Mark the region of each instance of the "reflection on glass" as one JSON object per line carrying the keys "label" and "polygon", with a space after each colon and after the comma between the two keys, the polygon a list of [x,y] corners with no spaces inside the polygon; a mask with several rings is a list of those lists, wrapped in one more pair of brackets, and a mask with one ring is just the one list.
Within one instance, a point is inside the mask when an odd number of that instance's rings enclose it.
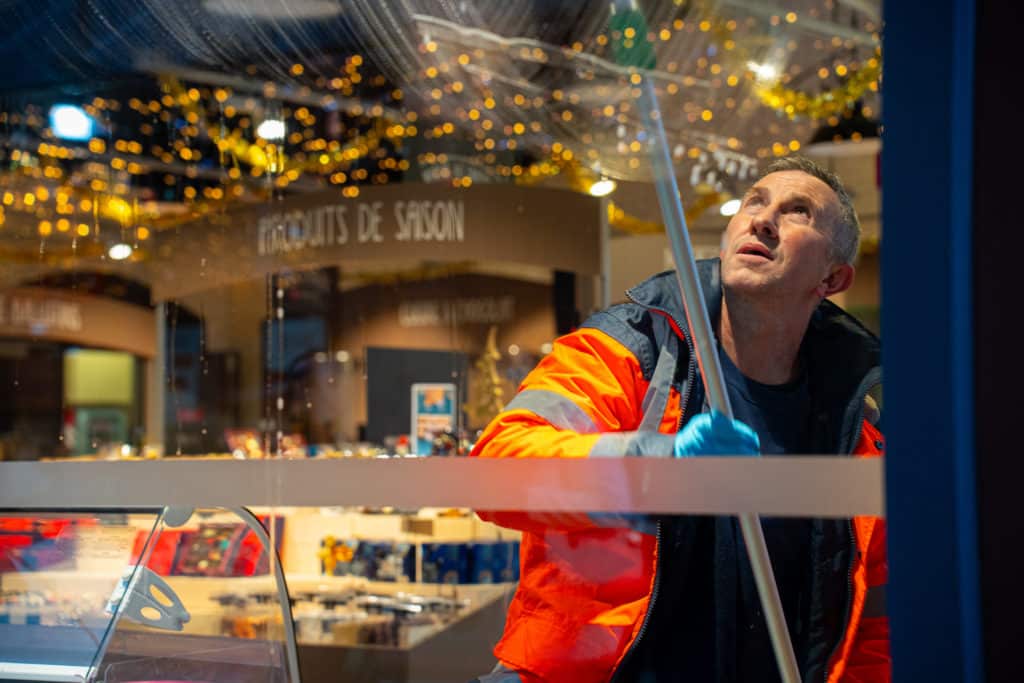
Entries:
{"label": "reflection on glass", "polygon": [[[747,190],[775,159],[802,153],[844,178],[860,217],[862,236],[849,257],[858,270],[852,286],[822,292],[878,334],[881,11],[878,2],[796,2],[782,9],[751,2],[589,3],[278,0],[168,3],[151,0],[96,0],[67,14],[16,1],[0,8],[0,22],[17,28],[0,49],[0,397],[0,460],[333,459],[492,456],[671,453],[680,424],[703,408],[696,368],[669,326],[686,327],[670,273],[640,291],[625,289],[674,267],[655,181],[674,175],[701,268],[738,246],[729,222],[751,216]],[[287,668],[287,616],[276,597],[278,569],[286,575],[307,676],[396,681],[413,671],[442,680],[466,680],[490,670],[510,600],[512,613],[499,659],[529,669],[534,659],[511,651],[552,644],[550,670],[583,681],[583,669],[626,651],[658,567],[683,531],[662,519],[588,516],[481,512],[487,523],[463,509],[393,510],[384,501],[368,509],[257,511],[269,520],[272,549],[232,512],[203,510],[177,525],[145,515],[75,515],[51,537],[48,515],[28,515],[0,535],[6,622],[75,631],[77,653],[107,643],[100,675],[122,681],[296,676]],[[838,440],[860,434],[860,395],[847,415],[817,421],[821,383],[848,397],[872,390],[863,414],[874,425],[880,417],[880,388],[822,381],[780,409],[816,436],[762,429],[760,452],[849,452]],[[693,523],[698,544],[728,543],[730,563],[740,562],[733,529],[720,520]],[[601,641],[586,657],[548,635],[576,630]],[[515,629],[539,612],[561,625],[516,640]],[[196,646],[210,639],[232,655],[215,670]],[[105,614],[136,594],[157,600],[117,619]],[[107,565],[88,553],[90,533],[117,549]],[[829,537],[877,540],[856,524]],[[802,543],[829,525],[794,523]],[[48,655],[54,665],[91,666],[77,655]],[[641,352],[632,339],[656,328],[661,337]],[[68,596],[46,577],[67,570]],[[650,125],[654,101],[665,139]],[[754,379],[738,363],[736,384]],[[644,398],[656,375],[663,391]],[[436,655],[461,641],[459,656]],[[819,365],[847,364],[839,353]],[[635,305],[654,314],[634,321]]]}
{"label": "reflection on glass", "polygon": [[209,509],[183,516],[168,509],[164,514],[126,511],[121,513],[7,514],[0,518],[0,577],[3,593],[0,603],[0,670],[6,680],[148,680],[174,677],[181,680],[289,680],[287,600],[271,574],[269,555],[251,515]]}
{"label": "reflection on glass", "polygon": [[[496,404],[506,401],[555,336],[570,330],[635,282],[668,266],[649,153],[663,147],[681,191],[698,257],[718,254],[722,207],[731,207],[767,162],[792,152],[809,153],[851,181],[865,228],[858,279],[839,299],[877,331],[879,46],[880,12],[876,3],[829,9],[805,3],[780,13],[750,5],[639,4],[638,13],[614,16],[599,2],[571,18],[555,8],[520,1],[501,11],[476,3],[357,2],[344,14],[322,3],[201,3],[195,14],[147,1],[144,21],[122,0],[104,0],[103,22],[92,17],[73,32],[42,24],[9,41],[10,96],[0,107],[0,257],[5,265],[0,298],[0,383],[9,388],[0,413],[0,452],[5,459],[182,455],[238,458],[465,453]],[[455,423],[417,445],[406,395],[412,383],[455,383]],[[374,349],[449,354],[432,362],[411,359],[372,369]],[[639,94],[649,82],[668,138],[655,141]],[[53,59],[41,58],[30,35],[57,30],[64,40]],[[117,58],[95,47],[114,31],[124,43]],[[40,20],[16,2],[11,23]],[[51,91],[42,86],[74,80],[75,89]],[[496,353],[494,369],[480,370],[475,363]],[[382,410],[381,395],[401,396]]]}
{"label": "reflection on glass", "polygon": [[134,559],[154,532],[158,516],[157,512],[121,513],[68,513],[0,512],[0,674],[4,679],[73,681],[91,680],[97,660],[116,623],[110,601],[123,590],[124,582],[131,582],[136,569]]}

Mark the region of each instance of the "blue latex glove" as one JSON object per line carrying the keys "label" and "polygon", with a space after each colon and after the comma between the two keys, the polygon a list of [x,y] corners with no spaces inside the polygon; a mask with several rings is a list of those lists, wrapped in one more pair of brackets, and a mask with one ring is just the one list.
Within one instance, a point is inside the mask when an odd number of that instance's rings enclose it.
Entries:
{"label": "blue latex glove", "polygon": [[683,457],[705,455],[759,455],[759,438],[753,430],[741,421],[730,419],[720,412],[714,411],[695,416],[677,433],[674,443],[674,456]]}

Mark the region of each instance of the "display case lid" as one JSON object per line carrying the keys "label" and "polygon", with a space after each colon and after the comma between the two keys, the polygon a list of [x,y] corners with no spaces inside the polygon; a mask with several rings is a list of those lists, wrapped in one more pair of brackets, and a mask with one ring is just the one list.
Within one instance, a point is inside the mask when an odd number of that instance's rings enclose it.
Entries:
{"label": "display case lid", "polygon": [[[246,510],[186,510],[166,509],[0,511],[0,680],[50,681],[58,683],[161,681],[286,681],[297,676],[294,664],[294,637],[286,589],[266,529]],[[234,600],[214,600],[198,584],[220,582],[238,594]],[[247,599],[248,591],[260,599]]]}
{"label": "display case lid", "polygon": [[0,513],[0,678],[8,680],[90,681],[101,650],[112,632],[117,612],[108,611],[112,597],[132,580],[133,555],[138,555],[157,528],[159,509],[134,511],[73,511],[49,512],[20,510]]}

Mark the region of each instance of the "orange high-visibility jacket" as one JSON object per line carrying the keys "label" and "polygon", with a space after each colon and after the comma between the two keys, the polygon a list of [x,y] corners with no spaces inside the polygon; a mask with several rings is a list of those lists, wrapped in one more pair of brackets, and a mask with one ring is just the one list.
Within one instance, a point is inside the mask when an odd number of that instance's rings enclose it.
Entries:
{"label": "orange high-visibility jacket", "polygon": [[[690,404],[703,396],[673,272],[653,277],[627,293],[633,301],[594,315],[580,329],[557,340],[553,350],[523,382],[515,399],[484,431],[471,455],[486,457],[670,456],[680,423],[702,407]],[[661,528],[655,533],[611,527],[589,515],[566,513],[479,512],[482,518],[522,531],[521,576],[495,656],[524,682],[602,682],[612,680],[641,634],[658,588]],[[813,599],[805,661],[800,663],[803,680],[827,683],[878,683],[890,681],[889,628],[883,599],[887,575],[884,520],[871,516],[848,520],[813,520]],[[802,348],[821,451],[866,457],[882,455],[883,438],[871,421],[878,417],[868,392],[880,386],[878,338],[827,300],[813,316]],[[711,322],[718,320],[721,297],[717,259],[698,262]]]}

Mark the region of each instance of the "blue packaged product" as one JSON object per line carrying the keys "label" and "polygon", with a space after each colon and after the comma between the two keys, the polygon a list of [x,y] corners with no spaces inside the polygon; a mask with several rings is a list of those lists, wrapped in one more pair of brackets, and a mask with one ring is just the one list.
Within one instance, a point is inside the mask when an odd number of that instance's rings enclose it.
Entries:
{"label": "blue packaged product", "polygon": [[512,561],[511,565],[514,573],[512,580],[514,581],[518,581],[520,577],[520,541],[511,541],[512,551]]}
{"label": "blue packaged product", "polygon": [[419,580],[426,583],[444,583],[449,584],[470,582],[470,550],[468,545],[464,543],[430,543],[422,545],[422,572]]}
{"label": "blue packaged product", "polygon": [[366,576],[367,568],[365,558],[359,554],[360,542],[355,540],[343,540],[334,542],[330,550],[333,554],[334,561],[332,574],[336,576]]}
{"label": "blue packaged product", "polygon": [[415,554],[414,545],[407,543],[383,542],[372,543],[372,556],[373,576],[367,577],[378,581],[409,582],[413,581],[415,577]]}
{"label": "blue packaged product", "polygon": [[493,542],[485,542],[481,543],[473,543],[471,547],[472,568],[470,575],[470,583],[494,583],[500,580],[494,570],[499,552],[498,544]]}
{"label": "blue packaged product", "polygon": [[484,583],[513,582],[518,580],[519,571],[518,550],[518,543],[514,542],[493,541],[475,543],[471,546],[472,566],[470,577],[470,583]]}

